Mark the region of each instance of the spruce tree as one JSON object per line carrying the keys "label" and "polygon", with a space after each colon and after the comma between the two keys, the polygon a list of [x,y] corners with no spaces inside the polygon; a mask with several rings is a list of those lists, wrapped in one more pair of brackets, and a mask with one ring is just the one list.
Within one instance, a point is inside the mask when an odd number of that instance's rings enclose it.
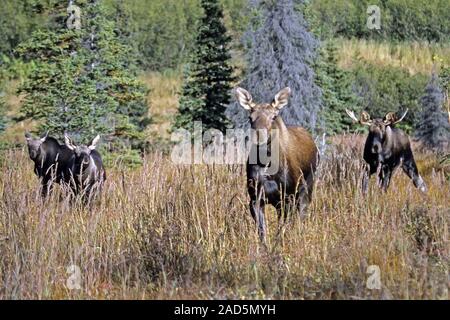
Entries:
{"label": "spruce tree", "polygon": [[67,12],[66,3],[51,7],[55,20],[48,29],[35,31],[29,40],[19,46],[17,51],[22,57],[33,60],[36,66],[29,78],[20,89],[25,95],[22,111],[24,117],[39,120],[39,131],[48,131],[59,139],[66,132],[79,142],[85,142],[100,133],[108,143],[109,151],[125,154],[127,150],[131,163],[139,160],[137,151],[143,144],[142,132],[146,124],[147,114],[146,96],[147,90],[137,79],[134,70],[134,62],[128,54],[130,50],[127,46],[119,42],[113,21],[108,19],[103,6],[98,0],[85,0],[74,3],[81,9],[81,29],[69,29],[66,24]]}
{"label": "spruce tree", "polygon": [[175,119],[173,126],[175,128],[181,128],[192,129],[194,121],[202,121],[203,129],[215,128],[224,132],[229,125],[228,120],[225,114],[226,107],[230,101],[231,84],[233,80],[233,69],[230,62],[231,57],[229,51],[229,47],[231,39],[227,34],[227,31],[223,23],[223,16],[222,7],[219,0],[202,0],[201,5],[204,11],[201,19],[191,62],[186,69],[184,82],[179,102],[179,111]]}
{"label": "spruce tree", "polygon": [[346,115],[345,108],[359,112],[358,101],[356,94],[352,92],[352,80],[349,73],[338,66],[337,57],[337,50],[335,42],[331,39],[326,41],[320,51],[316,64],[316,83],[322,90],[323,117],[325,121],[325,126],[327,134],[336,134],[341,133],[352,127],[351,119]]}
{"label": "spruce tree", "polygon": [[[252,0],[248,3],[250,8],[256,8],[249,29],[244,36],[244,44],[247,48],[246,58],[247,62],[245,77],[240,86],[248,90],[253,96],[255,101],[270,102],[278,91],[283,88],[289,86],[292,92],[288,105],[281,112],[282,119],[289,125],[300,125],[314,131],[320,127],[321,91],[315,82],[315,74],[312,68],[319,42],[308,29],[308,25],[299,9],[304,1],[296,0],[282,0],[276,1]],[[233,101],[227,112],[236,127],[248,127],[248,114],[241,108],[237,102]]]}
{"label": "spruce tree", "polygon": [[450,125],[448,121],[448,117],[443,108],[443,94],[439,84],[438,76],[433,72],[431,79],[425,89],[425,93],[420,100],[421,106],[421,111],[417,119],[415,135],[418,140],[423,143],[424,146],[432,150],[439,151],[437,152],[443,151],[448,144],[450,139]]}

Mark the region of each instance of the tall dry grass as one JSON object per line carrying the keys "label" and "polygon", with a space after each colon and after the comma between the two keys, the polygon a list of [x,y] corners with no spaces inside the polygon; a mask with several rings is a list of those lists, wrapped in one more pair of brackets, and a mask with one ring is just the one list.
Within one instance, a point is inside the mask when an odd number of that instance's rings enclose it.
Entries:
{"label": "tall dry grass", "polygon": [[406,42],[402,43],[384,42],[369,40],[353,39],[349,40],[343,39],[338,40],[338,57],[339,65],[344,68],[350,68],[356,57],[372,64],[387,67],[396,67],[401,68],[407,71],[412,75],[419,73],[424,74],[430,74],[435,63],[437,67],[450,65],[450,48],[449,44],[441,44],[422,42]]}
{"label": "tall dry grass", "polygon": [[[146,157],[143,167],[133,171],[110,167],[103,194],[90,208],[68,202],[57,187],[47,202],[40,200],[37,180],[24,150],[16,150],[3,155],[0,166],[0,298],[25,299],[64,298],[135,298],[139,299],[210,298],[357,299],[399,298],[404,299],[448,299],[449,227],[449,201],[450,187],[434,158],[417,156],[420,168],[429,187],[428,195],[421,195],[403,174],[398,172],[389,191],[384,195],[376,188],[373,179],[366,199],[359,194],[361,137],[335,138],[322,162],[309,215],[304,221],[294,217],[285,225],[279,226],[273,209],[268,209],[268,247],[261,245],[248,210],[244,168],[240,166],[178,166],[171,163],[169,158],[156,153]],[[366,287],[368,265],[378,265],[381,271],[382,290],[371,290]],[[78,265],[81,270],[81,289],[70,290],[66,285],[69,265]]]}

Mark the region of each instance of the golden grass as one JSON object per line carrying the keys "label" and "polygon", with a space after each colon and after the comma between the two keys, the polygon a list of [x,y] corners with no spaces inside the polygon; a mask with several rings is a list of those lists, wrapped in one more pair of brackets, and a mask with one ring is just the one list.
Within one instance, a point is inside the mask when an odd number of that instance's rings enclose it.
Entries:
{"label": "golden grass", "polygon": [[443,65],[450,66],[450,44],[435,44],[415,42],[403,43],[382,42],[371,40],[358,40],[354,39],[350,40],[340,39],[338,42],[338,59],[340,67],[349,68],[352,66],[354,58],[358,57],[365,61],[376,65],[398,67],[406,70],[412,75],[419,73],[424,74],[430,74],[432,70],[434,61],[436,62],[438,68]]}
{"label": "golden grass", "polygon": [[139,78],[150,90],[148,98],[149,109],[152,119],[152,123],[147,130],[149,136],[157,135],[160,137],[167,139],[169,137],[168,132],[172,119],[177,111],[178,107],[178,95],[181,89],[182,77],[180,72],[176,71],[167,71],[163,73],[153,72],[146,73]]}
{"label": "golden grass", "polygon": [[[374,299],[385,298],[416,299],[448,298],[448,268],[450,247],[448,242],[450,186],[438,169],[423,175],[430,189],[427,195],[420,194],[400,171],[395,176],[389,192],[381,194],[372,178],[369,195],[365,198],[359,194],[361,137],[336,138],[321,165],[315,193],[309,216],[304,220],[293,218],[284,226],[279,226],[273,209],[267,210],[268,226],[268,246],[264,247],[259,243],[255,225],[248,211],[244,167],[239,165],[229,166],[176,166],[166,157],[157,153],[146,156],[143,167],[133,171],[109,167],[107,183],[101,198],[89,208],[70,203],[60,194],[59,187],[45,203],[40,200],[37,180],[24,150],[11,151],[4,155],[0,165],[0,298],[64,299],[69,298],[165,299],[188,298]],[[366,287],[368,265],[379,265],[381,272],[382,290],[371,290]],[[74,264],[81,268],[81,290],[70,290],[66,287],[67,267]],[[426,167],[431,159],[417,155],[420,168]]]}

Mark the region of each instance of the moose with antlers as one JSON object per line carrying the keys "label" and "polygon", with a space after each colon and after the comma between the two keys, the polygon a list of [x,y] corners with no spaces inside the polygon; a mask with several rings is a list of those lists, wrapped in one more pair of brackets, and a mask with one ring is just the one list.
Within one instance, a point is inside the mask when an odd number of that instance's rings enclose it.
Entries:
{"label": "moose with antlers", "polygon": [[399,118],[392,112],[387,113],[382,119],[380,118],[371,119],[370,115],[366,112],[361,113],[359,120],[352,111],[346,110],[347,115],[358,123],[369,126],[369,134],[365,143],[363,157],[367,165],[363,176],[362,187],[363,193],[367,193],[370,176],[378,171],[378,185],[383,191],[387,191],[394,171],[397,167],[401,165],[403,170],[413,182],[416,188],[424,192],[428,191],[426,185],[419,173],[415,162],[408,135],[400,129],[394,126],[403,120],[407,114],[408,110]]}

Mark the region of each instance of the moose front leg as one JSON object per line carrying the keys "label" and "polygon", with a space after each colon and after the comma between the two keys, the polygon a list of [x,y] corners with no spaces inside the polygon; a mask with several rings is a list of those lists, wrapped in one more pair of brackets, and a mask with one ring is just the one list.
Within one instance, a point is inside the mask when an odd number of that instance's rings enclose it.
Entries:
{"label": "moose front leg", "polygon": [[302,181],[301,186],[297,195],[297,207],[301,218],[303,218],[307,216],[307,212],[309,204],[312,202],[312,196],[314,188],[314,174],[310,173],[305,180]]}
{"label": "moose front leg", "polygon": [[369,163],[365,164],[363,171],[362,184],[362,191],[363,195],[366,195],[368,191],[368,186],[370,178],[372,174],[376,173],[377,169],[377,163],[375,163],[367,164]]}
{"label": "moose front leg", "polygon": [[45,200],[52,190],[53,186],[52,179],[50,178],[44,177],[41,182],[41,195]]}
{"label": "moose front leg", "polygon": [[251,214],[257,225],[258,229],[258,233],[259,237],[262,242],[265,242],[266,238],[265,214],[265,206],[263,202],[261,201],[256,200],[252,200],[251,202],[250,200],[250,208]]}
{"label": "moose front leg", "polygon": [[257,225],[258,229],[258,234],[261,241],[265,242],[266,233],[265,218],[265,201],[263,185],[262,186],[261,182],[254,179],[248,179],[248,191],[251,199],[249,205],[251,214]]}
{"label": "moose front leg", "polygon": [[379,173],[380,188],[381,188],[383,192],[386,192],[390,184],[391,179],[393,170],[394,169],[387,165],[382,165],[381,169]]}

